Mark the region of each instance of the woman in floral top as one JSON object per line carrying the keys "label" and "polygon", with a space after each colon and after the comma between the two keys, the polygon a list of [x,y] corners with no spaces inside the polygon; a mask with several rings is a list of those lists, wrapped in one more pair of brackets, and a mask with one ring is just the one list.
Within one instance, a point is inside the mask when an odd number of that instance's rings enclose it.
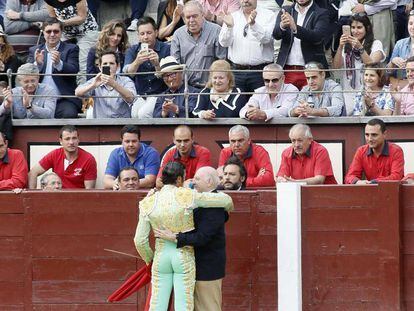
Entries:
{"label": "woman in floral top", "polygon": [[369,116],[392,115],[395,107],[395,102],[389,91],[389,87],[385,85],[386,81],[385,72],[377,63],[372,64],[368,64],[364,72],[364,80],[365,86],[364,90],[355,96],[353,114],[355,116]]}
{"label": "woman in floral top", "polygon": [[[98,31],[98,25],[88,8],[86,0],[45,0],[50,16],[55,17],[63,23],[63,40],[69,40],[75,43],[79,46],[79,61],[80,73],[85,74],[86,72],[86,67],[87,55],[91,47],[95,45],[98,39],[99,32]],[[86,77],[82,76],[79,81],[84,81]]]}

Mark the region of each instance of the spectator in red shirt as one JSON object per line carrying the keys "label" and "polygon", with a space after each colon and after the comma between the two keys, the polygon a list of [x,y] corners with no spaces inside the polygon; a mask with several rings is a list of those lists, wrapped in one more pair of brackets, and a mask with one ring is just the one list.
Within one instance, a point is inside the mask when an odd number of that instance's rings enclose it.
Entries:
{"label": "spectator in red shirt", "polygon": [[62,147],[54,150],[45,155],[29,172],[29,188],[34,190],[37,186],[37,177],[52,168],[55,173],[62,179],[62,185],[64,189],[79,188],[93,189],[95,186],[97,175],[97,168],[96,161],[93,155],[80,148],[79,147],[79,138],[77,128],[71,125],[66,125],[61,128],[59,135],[60,136],[59,141]]}
{"label": "spectator in red shirt", "polygon": [[[391,180],[400,181],[404,175],[404,157],[402,149],[398,145],[391,143],[386,140],[386,136],[387,132],[385,123],[379,119],[371,119],[367,124],[365,128],[365,134],[366,144],[358,148],[347,174],[346,173],[345,182],[347,184],[368,184],[377,183],[378,181]],[[363,173],[367,180],[361,180]]]}
{"label": "spectator in red shirt", "polygon": [[211,166],[210,161],[210,151],[206,148],[200,145],[194,143],[194,138],[192,129],[189,126],[181,125],[175,128],[173,139],[175,146],[169,149],[165,154],[162,159],[156,183],[157,188],[161,188],[163,185],[161,180],[162,172],[168,162],[180,162],[186,167],[185,177],[187,181],[192,179],[194,177],[195,173],[200,167]]}
{"label": "spectator in red shirt", "polygon": [[8,142],[4,133],[0,132],[0,190],[11,190],[17,188],[22,188],[26,187],[27,181],[27,176],[28,168],[26,160],[23,154],[20,150],[12,149],[8,149]]}
{"label": "spectator in red shirt", "polygon": [[220,153],[219,162],[219,166],[223,166],[231,156],[236,156],[242,161],[247,171],[246,187],[267,187],[275,185],[272,166],[268,152],[262,147],[251,142],[250,135],[248,128],[240,125],[235,125],[229,131],[229,140],[230,146],[222,149]]}
{"label": "spectator in red shirt", "polygon": [[305,182],[309,185],[320,184],[337,184],[336,180],[334,176],[330,158],[327,149],[315,141],[314,142],[310,127],[304,124],[295,124],[290,130],[289,135],[292,145],[283,151],[280,167],[276,177],[276,182],[283,182],[298,181]]}

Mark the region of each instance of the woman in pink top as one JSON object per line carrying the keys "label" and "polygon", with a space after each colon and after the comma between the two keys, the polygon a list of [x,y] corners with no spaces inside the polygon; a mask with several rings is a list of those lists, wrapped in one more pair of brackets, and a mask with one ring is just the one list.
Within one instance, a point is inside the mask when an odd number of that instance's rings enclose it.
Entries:
{"label": "woman in pink top", "polygon": [[396,109],[394,114],[405,115],[414,115],[414,57],[409,57],[406,62],[406,72],[408,83],[405,87],[401,89],[401,93],[396,93],[394,97],[396,101]]}

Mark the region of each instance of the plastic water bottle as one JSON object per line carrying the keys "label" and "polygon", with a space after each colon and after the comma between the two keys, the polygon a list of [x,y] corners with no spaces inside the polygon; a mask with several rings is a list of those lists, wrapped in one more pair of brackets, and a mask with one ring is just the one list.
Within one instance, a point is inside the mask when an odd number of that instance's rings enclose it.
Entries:
{"label": "plastic water bottle", "polygon": [[313,94],[311,93],[309,93],[307,101],[307,103],[310,108],[314,108],[314,101]]}

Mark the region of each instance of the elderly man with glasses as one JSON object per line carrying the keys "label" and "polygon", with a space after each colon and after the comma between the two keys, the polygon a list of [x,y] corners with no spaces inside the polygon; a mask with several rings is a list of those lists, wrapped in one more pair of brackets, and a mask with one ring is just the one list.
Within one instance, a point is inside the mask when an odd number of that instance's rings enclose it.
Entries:
{"label": "elderly man with glasses", "polygon": [[[186,109],[184,93],[185,85],[184,86],[183,73],[184,65],[179,64],[173,56],[169,56],[162,59],[160,63],[160,73],[157,75],[163,78],[164,82],[168,88],[163,94],[165,95],[158,98],[154,107],[153,118],[175,118],[179,117],[182,118],[186,117]],[[190,95],[188,99],[188,114],[191,113],[196,105],[197,97],[196,95]],[[196,88],[189,86],[187,91],[190,93],[199,93]]]}
{"label": "elderly man with glasses", "polygon": [[270,64],[263,68],[263,74],[262,72],[264,86],[255,90],[255,94],[251,97],[246,105],[240,110],[240,118],[244,118],[252,121],[263,120],[267,121],[275,117],[287,117],[289,111],[293,106],[297,96],[298,89],[292,84],[284,84],[284,75],[283,68],[277,64]]}
{"label": "elderly man with glasses", "polygon": [[234,71],[236,86],[245,91],[252,92],[256,89],[263,86],[260,70],[270,63],[274,62],[274,41],[272,37],[272,32],[276,19],[276,15],[271,11],[267,9],[257,7],[257,0],[241,0],[241,9],[234,12],[223,17],[223,25],[219,37],[219,43],[224,47],[228,47],[228,58],[232,63],[233,70],[250,70],[246,72]]}
{"label": "elderly man with glasses", "polygon": [[346,114],[345,104],[342,89],[340,85],[334,81],[326,78],[325,71],[321,63],[311,62],[305,65],[305,72],[304,72],[308,85],[303,88],[299,94],[293,108],[290,110],[289,115],[293,117],[330,117],[345,116]]}

